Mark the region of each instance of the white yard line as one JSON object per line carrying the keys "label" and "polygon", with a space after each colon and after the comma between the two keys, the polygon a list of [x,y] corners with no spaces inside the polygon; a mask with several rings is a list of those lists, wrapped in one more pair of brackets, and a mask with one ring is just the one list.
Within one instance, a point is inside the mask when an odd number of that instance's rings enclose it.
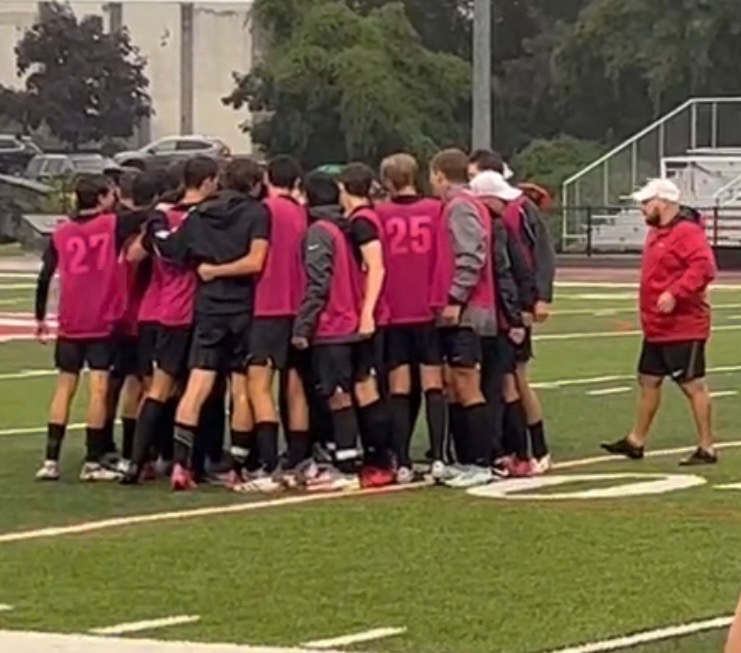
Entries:
{"label": "white yard line", "polygon": [[588,390],[586,394],[590,396],[603,396],[619,394],[630,392],[633,390],[633,386],[618,386],[620,387],[607,388],[589,391]]}
{"label": "white yard line", "polygon": [[26,370],[22,371],[0,374],[0,381],[5,380],[12,380],[28,378],[53,376],[57,373],[53,370]]}
{"label": "white yard line", "polygon": [[728,617],[722,617],[648,631],[627,636],[594,642],[576,646],[551,651],[547,653],[602,653],[630,648],[642,644],[661,641],[727,627],[733,622],[733,616]]}
{"label": "white yard line", "polygon": [[724,390],[720,391],[710,392],[710,398],[718,398],[729,397],[738,395],[738,391],[732,390]]}
{"label": "white yard line", "polygon": [[309,641],[301,644],[301,648],[314,649],[328,649],[339,648],[402,634],[406,632],[406,628],[382,627],[361,632],[332,638]]}
{"label": "white yard line", "polygon": [[10,605],[6,604],[0,604],[0,612],[6,612],[14,610],[12,609],[14,608]]}
{"label": "white yard line", "polygon": [[[5,436],[25,435],[45,433],[47,429],[46,425],[39,427],[25,427],[4,429],[0,430],[0,437]],[[84,423],[74,423],[67,426],[67,431],[76,430],[86,427]]]}
{"label": "white yard line", "polygon": [[4,284],[0,283],[0,290],[31,290],[36,288],[36,284]]}
{"label": "white yard line", "polygon": [[[589,288],[612,289],[638,289],[639,286],[638,282],[603,282],[595,281],[591,282],[571,281],[555,281],[555,288]],[[710,286],[710,291],[719,290],[741,290],[741,283],[737,284],[727,283],[715,283]]]}
{"label": "white yard line", "polygon": [[[643,335],[641,330],[628,330],[624,331],[586,332],[546,334],[534,336],[533,340],[538,341],[552,341],[575,340],[607,338],[634,337]],[[741,330],[741,325],[720,325],[712,327],[713,332],[726,331],[736,331]]]}
{"label": "white yard line", "polygon": [[0,279],[38,279],[38,273],[3,272],[0,272]]}
{"label": "white yard line", "polygon": [[122,623],[108,627],[91,629],[89,632],[94,635],[119,635],[152,630],[161,628],[194,623],[200,621],[200,616],[194,615],[183,615],[133,622]]}

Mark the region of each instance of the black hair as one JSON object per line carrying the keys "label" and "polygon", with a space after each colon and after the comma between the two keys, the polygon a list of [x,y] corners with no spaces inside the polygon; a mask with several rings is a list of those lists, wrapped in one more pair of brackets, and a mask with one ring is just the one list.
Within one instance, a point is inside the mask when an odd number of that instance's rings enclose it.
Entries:
{"label": "black hair", "polygon": [[227,164],[224,174],[224,187],[257,198],[258,198],[263,185],[264,170],[257,161],[248,157],[242,157],[234,159]]}
{"label": "black hair", "polygon": [[192,158],[185,162],[183,169],[183,182],[186,188],[193,189],[197,189],[201,187],[206,180],[219,178],[219,167],[217,161],[209,157],[200,155]]}
{"label": "black hair", "polygon": [[100,203],[101,198],[109,194],[112,190],[111,181],[103,175],[83,175],[78,178],[75,184],[76,205],[78,210],[85,211],[95,209]]}
{"label": "black hair", "polygon": [[133,189],[135,181],[142,173],[138,170],[127,170],[121,175],[118,186],[119,186],[119,196],[123,199],[133,199]]}
{"label": "black hair", "polygon": [[347,193],[355,197],[366,198],[370,196],[374,181],[374,173],[368,166],[363,163],[355,162],[347,165],[339,175],[338,182],[341,183]]}
{"label": "black hair", "polygon": [[469,157],[469,162],[476,165],[480,171],[491,171],[499,173],[503,175],[505,170],[503,157],[499,152],[486,149],[477,149],[472,152]]}
{"label": "black hair", "polygon": [[306,176],[302,183],[302,186],[307,198],[307,203],[311,207],[335,205],[339,204],[340,190],[336,181],[331,175],[319,171],[315,171]]}
{"label": "black hair", "polygon": [[131,198],[135,207],[140,208],[150,207],[154,205],[160,193],[160,181],[157,174],[153,172],[146,172],[137,176],[133,181]]}
{"label": "black hair", "polygon": [[302,170],[300,165],[297,160],[290,156],[284,155],[279,155],[270,160],[267,166],[267,176],[270,183],[277,188],[286,189],[292,189],[301,178],[302,174]]}

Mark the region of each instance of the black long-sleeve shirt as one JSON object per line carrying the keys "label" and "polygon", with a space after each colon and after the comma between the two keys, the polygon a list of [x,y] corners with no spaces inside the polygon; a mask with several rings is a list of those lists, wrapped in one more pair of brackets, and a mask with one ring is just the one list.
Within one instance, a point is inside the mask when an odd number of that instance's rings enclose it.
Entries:
{"label": "black long-sleeve shirt", "polygon": [[[50,238],[46,248],[42,255],[42,264],[37,281],[35,297],[35,317],[37,321],[45,320],[51,281],[58,267],[59,261],[58,255],[53,238]],[[151,210],[142,211],[122,211],[116,214],[115,245],[117,254],[121,252],[128,240],[139,234],[144,224],[151,216]],[[101,214],[97,212],[82,212],[69,219],[81,222],[89,221]]]}
{"label": "black long-sleeve shirt", "polygon": [[549,233],[538,208],[532,201],[528,200],[524,204],[525,218],[525,227],[528,237],[531,241],[535,271],[534,269],[535,286],[537,293],[536,299],[549,303],[553,301],[553,295],[556,267],[556,257]]}
{"label": "black long-sleeve shirt", "polygon": [[499,219],[493,219],[492,224],[492,236],[495,288],[499,307],[510,328],[522,327],[522,303],[517,282],[514,275],[514,271],[510,251],[511,243],[504,225]]}

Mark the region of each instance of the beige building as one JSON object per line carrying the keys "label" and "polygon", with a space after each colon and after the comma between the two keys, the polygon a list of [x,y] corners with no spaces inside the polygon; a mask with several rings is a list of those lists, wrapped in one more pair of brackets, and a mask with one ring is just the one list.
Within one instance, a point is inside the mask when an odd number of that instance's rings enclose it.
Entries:
{"label": "beige building", "polygon": [[[103,2],[91,0],[73,0],[69,3],[78,16],[92,13],[102,15],[108,28],[121,24],[127,26],[135,43],[147,60],[147,72],[155,114],[139,136],[142,141],[178,134],[196,133],[221,138],[236,152],[251,152],[249,136],[241,132],[239,125],[249,118],[247,112],[238,112],[223,105],[220,100],[233,89],[232,71],[245,72],[251,67],[253,59],[252,23],[250,17],[251,0],[234,1],[182,2],[155,0],[121,0],[117,2]],[[15,86],[21,84],[15,73],[14,46],[35,20],[39,3],[31,0],[0,0],[0,84]]]}

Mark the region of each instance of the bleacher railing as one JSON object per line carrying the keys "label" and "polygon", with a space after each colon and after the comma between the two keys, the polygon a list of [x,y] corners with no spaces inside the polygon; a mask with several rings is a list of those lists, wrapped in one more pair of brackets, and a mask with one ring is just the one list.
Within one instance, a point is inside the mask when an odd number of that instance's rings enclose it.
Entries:
{"label": "bleacher railing", "polygon": [[[706,154],[726,148],[741,148],[741,97],[692,98],[625,141],[567,180],[562,187],[562,205],[567,208],[591,206],[615,206],[649,178],[660,176],[662,172],[662,160],[667,157],[684,155],[702,151]],[[583,225],[564,216],[561,226],[561,239],[566,246],[571,240],[581,238]]]}

